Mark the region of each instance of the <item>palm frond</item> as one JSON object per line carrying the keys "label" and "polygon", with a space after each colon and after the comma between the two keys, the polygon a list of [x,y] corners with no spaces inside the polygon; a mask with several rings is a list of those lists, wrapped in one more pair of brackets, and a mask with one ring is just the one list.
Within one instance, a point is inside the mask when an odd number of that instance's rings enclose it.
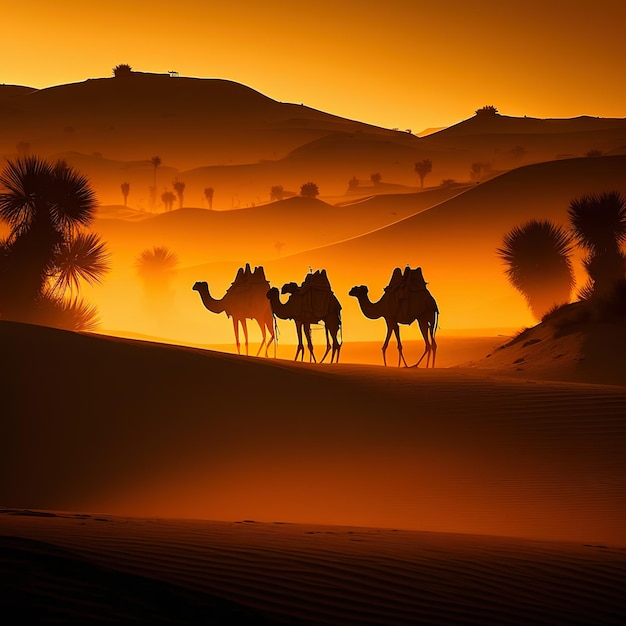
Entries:
{"label": "palm frond", "polygon": [[512,285],[522,291],[527,290],[530,284],[553,275],[569,276],[570,287],[575,282],[570,257],[573,247],[573,242],[570,234],[564,229],[549,221],[531,220],[524,224],[515,227],[505,235],[502,246],[496,250],[497,255],[502,259],[507,266],[505,272]]}
{"label": "palm frond", "polygon": [[9,160],[0,177],[0,186],[3,190],[0,194],[0,219],[5,220],[14,231],[28,229],[35,218],[36,212],[44,210],[45,198],[50,186],[52,171],[51,165],[46,161],[38,157],[29,155],[21,159]]}
{"label": "palm frond", "polygon": [[61,297],[50,292],[46,292],[39,300],[37,311],[36,323],[66,330],[81,331],[92,331],[98,328],[100,321],[96,306],[76,297],[68,299]]}
{"label": "palm frond", "polygon": [[51,212],[54,222],[65,230],[71,230],[81,226],[87,226],[91,223],[97,204],[96,196],[87,177],[80,174],[73,168],[60,161],[53,168],[53,180],[50,190]]}
{"label": "palm frond", "polygon": [[135,262],[135,266],[140,276],[145,277],[151,277],[158,276],[169,273],[175,270],[179,263],[178,255],[164,246],[156,246],[151,249],[146,249],[139,254]]}
{"label": "palm frond", "polygon": [[618,191],[611,191],[598,194],[590,194],[584,195],[571,201],[568,210],[568,215],[574,234],[581,246],[588,250],[604,251],[619,247],[626,239],[626,200]]}
{"label": "palm frond", "polygon": [[55,285],[62,293],[67,289],[74,290],[79,288],[80,279],[84,280],[89,284],[99,283],[110,268],[110,257],[105,244],[96,233],[80,232],[64,243],[55,258],[57,277]]}

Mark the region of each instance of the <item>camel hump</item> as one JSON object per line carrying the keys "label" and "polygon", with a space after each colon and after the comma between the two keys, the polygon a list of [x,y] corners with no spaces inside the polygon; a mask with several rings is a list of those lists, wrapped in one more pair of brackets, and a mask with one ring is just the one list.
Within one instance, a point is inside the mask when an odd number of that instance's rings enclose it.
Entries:
{"label": "camel hump", "polygon": [[245,268],[239,268],[235,278],[228,290],[232,297],[238,299],[247,304],[257,299],[265,302],[270,285],[269,281],[265,278],[264,268],[261,266],[257,266],[253,273],[249,263],[246,263]]}
{"label": "camel hump", "polygon": [[393,292],[397,289],[402,286],[404,278],[400,267],[396,267],[393,271],[390,280],[388,284],[384,289],[384,291]]}
{"label": "camel hump", "polygon": [[412,269],[407,265],[408,275],[407,280],[408,286],[410,291],[420,291],[426,289],[426,282],[423,276],[422,269],[423,268],[419,267]]}
{"label": "camel hump", "polygon": [[322,319],[328,315],[337,312],[341,310],[341,305],[333,292],[325,268],[308,274],[298,292],[304,297],[304,310],[317,319]]}
{"label": "camel hump", "polygon": [[254,279],[260,282],[262,281],[266,281],[267,280],[265,275],[264,268],[263,266],[256,266],[252,275],[253,279]]}

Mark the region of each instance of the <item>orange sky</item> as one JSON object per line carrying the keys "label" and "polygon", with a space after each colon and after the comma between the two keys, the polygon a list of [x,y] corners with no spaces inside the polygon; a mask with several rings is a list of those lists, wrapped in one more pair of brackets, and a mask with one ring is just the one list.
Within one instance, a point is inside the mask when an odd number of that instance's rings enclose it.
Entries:
{"label": "orange sky", "polygon": [[626,3],[622,0],[596,0],[590,3],[567,0],[522,0],[490,1],[444,0],[434,3],[420,3],[413,0],[390,0],[381,3],[368,0],[290,0],[240,0],[236,2],[115,0],[87,3],[82,0],[32,0],[22,3],[5,3],[2,13],[3,33],[0,39],[1,83],[45,87],[111,75],[112,66],[128,62],[135,70],[157,72],[178,71],[180,75],[235,80],[282,102],[296,102],[345,117],[390,128],[412,129],[415,134],[428,127],[447,126],[469,117],[482,105],[494,104],[502,114],[541,117],[626,116],[626,82],[624,78]]}

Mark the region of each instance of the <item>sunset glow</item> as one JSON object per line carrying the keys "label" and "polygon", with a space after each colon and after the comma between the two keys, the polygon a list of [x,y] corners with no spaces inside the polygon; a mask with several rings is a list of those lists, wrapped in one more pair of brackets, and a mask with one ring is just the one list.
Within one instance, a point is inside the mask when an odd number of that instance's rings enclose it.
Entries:
{"label": "sunset glow", "polygon": [[626,624],[626,80],[626,0],[436,0],[326,0],[32,1],[3,3],[0,45],[0,542],[3,612],[16,623],[211,624],[341,626],[429,624]]}
{"label": "sunset glow", "polygon": [[43,0],[8,4],[2,10],[4,34],[0,42],[0,53],[4,60],[1,82],[42,88],[111,75],[112,66],[126,62],[138,71],[157,72],[177,71],[180,76],[229,79],[248,86],[276,100],[296,103],[378,126],[420,132],[425,129],[452,125],[471,116],[477,107],[493,103],[504,115],[536,117],[572,117],[583,115],[623,118],[626,87],[622,78],[626,46],[622,30],[626,10],[621,0],[602,0],[589,4],[552,0],[469,3],[455,0],[426,5],[407,0],[346,2],[259,2],[244,0],[233,5],[184,0],[175,5],[159,0],[147,4],[136,0],[86,4],[77,0],[61,0],[52,6]]}

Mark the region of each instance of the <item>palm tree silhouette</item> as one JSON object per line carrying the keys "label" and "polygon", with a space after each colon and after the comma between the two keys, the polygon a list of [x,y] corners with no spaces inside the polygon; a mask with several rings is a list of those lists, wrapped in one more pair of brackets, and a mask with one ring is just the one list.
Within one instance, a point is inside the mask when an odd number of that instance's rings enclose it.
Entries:
{"label": "palm tree silhouette", "polygon": [[[3,254],[0,258],[0,315],[6,318],[39,323],[50,323],[51,317],[45,312],[54,309],[60,314],[61,308],[68,310],[72,308],[67,302],[61,306],[66,289],[73,287],[78,288],[80,278],[92,283],[98,282],[109,268],[107,251],[97,235],[83,231],[91,223],[97,205],[95,195],[87,179],[64,162],[52,163],[35,156],[8,162],[0,177],[0,218],[8,223],[11,232],[2,245]],[[73,303],[74,308],[82,306],[75,297]]]}
{"label": "palm tree silhouette", "polygon": [[178,255],[165,246],[155,246],[151,249],[145,249],[137,257],[135,261],[135,268],[143,285],[144,299],[144,305],[152,318],[157,324],[163,323],[173,309],[174,292],[171,285],[171,281],[179,264]]}
{"label": "palm tree silhouette", "polygon": [[165,207],[165,211],[171,211],[174,201],[176,197],[172,191],[166,191],[161,195],[161,199]]}
{"label": "palm tree silhouette", "polygon": [[574,275],[570,258],[573,244],[571,236],[565,229],[546,220],[533,220],[514,228],[505,235],[502,247],[497,249],[497,254],[508,266],[505,272],[509,281],[525,298],[534,317],[539,319],[556,304],[568,303],[574,283]]}
{"label": "palm tree silhouette", "polygon": [[184,195],[184,191],[186,186],[185,183],[177,179],[173,182],[173,186],[179,201],[179,208],[183,208]]}
{"label": "palm tree silhouette", "polygon": [[124,206],[127,206],[127,201],[129,193],[130,188],[130,184],[127,182],[123,182],[121,185],[121,190],[124,200]]}
{"label": "palm tree silhouette", "polygon": [[213,204],[213,200],[214,190],[212,187],[208,187],[204,189],[204,193],[205,197],[207,200],[209,205],[209,209],[212,210]]}
{"label": "palm tree silhouette", "polygon": [[421,187],[423,190],[425,176],[432,171],[432,161],[429,159],[425,159],[415,163],[415,172],[419,175],[420,179]]}
{"label": "palm tree silhouette", "polygon": [[151,205],[152,205],[153,210],[156,206],[157,180],[157,169],[162,163],[160,156],[154,156],[149,160],[153,167],[153,184],[150,190]]}
{"label": "palm tree silhouette", "polygon": [[625,277],[626,269],[626,257],[621,248],[626,238],[626,200],[618,191],[610,191],[599,194],[584,195],[571,201],[568,210],[568,214],[574,235],[578,243],[588,254],[583,263],[589,275],[590,283],[585,291],[591,295],[608,295],[615,287],[616,283]]}

